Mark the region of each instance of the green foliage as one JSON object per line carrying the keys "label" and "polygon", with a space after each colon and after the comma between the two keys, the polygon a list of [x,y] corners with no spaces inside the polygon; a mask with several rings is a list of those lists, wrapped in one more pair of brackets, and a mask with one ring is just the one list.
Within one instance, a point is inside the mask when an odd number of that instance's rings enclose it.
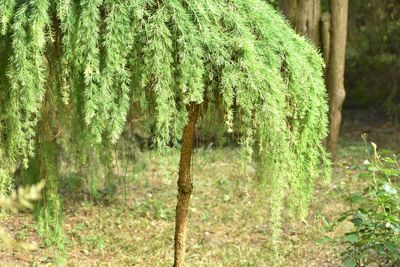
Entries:
{"label": "green foliage", "polygon": [[351,193],[350,200],[352,205],[350,210],[342,214],[338,221],[340,222],[346,220],[352,223],[354,227],[354,231],[343,234],[342,241],[346,248],[342,253],[345,265],[346,267],[357,266],[391,266],[398,266],[400,262],[400,186],[396,183],[390,181],[400,175],[400,168],[396,158],[385,158],[381,159],[376,153],[376,147],[374,143],[375,157],[373,163],[369,164],[368,171],[369,186],[361,192]]}
{"label": "green foliage", "polygon": [[36,227],[39,234],[43,239],[45,245],[56,247],[61,250],[64,249],[65,239],[62,227],[62,217],[61,202],[58,191],[58,180],[57,157],[57,148],[55,140],[49,140],[52,135],[45,128],[52,119],[47,116],[47,112],[43,112],[46,118],[46,124],[42,120],[38,125],[38,133],[36,145],[36,157],[30,161],[30,164],[28,168],[22,170],[19,178],[23,185],[27,185],[36,183],[38,179],[44,179],[46,182],[46,186],[44,190],[42,199],[35,208],[34,212],[37,223]]}
{"label": "green foliage", "polygon": [[[322,74],[323,61],[311,44],[295,33],[277,11],[260,0],[210,1],[180,0],[160,1],[148,0],[88,1],[41,0],[28,2],[5,0],[2,5],[7,7],[0,13],[3,32],[2,42],[11,53],[9,57],[8,79],[1,105],[7,107],[1,124],[0,145],[6,144],[4,153],[6,158],[17,161],[23,159],[25,164],[33,157],[35,140],[45,143],[58,137],[54,129],[64,132],[61,141],[74,147],[70,151],[84,160],[93,145],[103,142],[115,143],[123,130],[129,109],[151,115],[150,122],[155,122],[156,146],[161,151],[169,151],[171,144],[178,144],[187,120],[186,106],[192,102],[201,105],[203,114],[218,114],[225,126],[224,132],[235,132],[239,138],[247,159],[257,158],[261,180],[270,197],[272,239],[276,242],[279,238],[285,199],[289,201],[292,213],[298,212],[304,219],[315,179],[320,173],[322,159],[325,170],[328,160],[321,143],[326,136],[327,116],[326,94]],[[52,133],[43,139],[43,132],[37,131],[37,121],[47,121],[48,115],[56,117],[50,127]],[[53,187],[48,199],[54,200],[44,215],[60,209],[54,197],[57,191]],[[47,161],[47,154],[55,151],[39,148],[40,160]],[[45,95],[50,95],[55,99],[46,102]],[[41,115],[42,107],[47,103],[46,113]],[[55,182],[56,173],[49,176]],[[42,135],[35,139],[35,133]]]}
{"label": "green foliage", "polygon": [[399,82],[400,65],[399,61],[400,47],[397,45],[400,41],[400,7],[396,1],[386,0],[367,0],[365,1],[349,1],[349,28],[348,41],[346,53],[346,87],[349,88],[347,96],[347,105],[355,107],[376,107],[380,109],[383,107],[394,119],[400,119],[400,95]]}
{"label": "green foliage", "polygon": [[[1,197],[9,193],[13,187],[12,178],[11,174],[9,169],[0,165],[0,197]],[[3,158],[1,154],[2,152],[0,149],[0,162],[3,162],[4,159]]]}
{"label": "green foliage", "polygon": [[12,34],[11,48],[13,52],[10,61],[10,65],[8,75],[10,84],[9,99],[7,104],[9,117],[7,123],[10,127],[9,139],[10,147],[10,153],[12,156],[20,151],[24,157],[24,163],[26,167],[28,156],[33,156],[35,130],[34,128],[38,120],[40,112],[39,112],[45,91],[44,84],[44,52],[46,41],[44,31],[49,19],[47,10],[49,2],[44,0],[21,4],[16,10],[11,28]]}

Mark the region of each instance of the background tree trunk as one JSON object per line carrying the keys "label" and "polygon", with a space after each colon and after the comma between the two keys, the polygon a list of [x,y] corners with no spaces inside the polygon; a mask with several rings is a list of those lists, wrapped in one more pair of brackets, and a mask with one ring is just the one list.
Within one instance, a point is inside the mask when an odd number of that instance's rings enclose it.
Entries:
{"label": "background tree trunk", "polygon": [[196,123],[198,115],[198,104],[191,104],[188,109],[189,116],[189,120],[183,131],[182,144],[181,150],[178,183],[177,181],[178,191],[176,211],[175,245],[174,267],[180,267],[185,266],[185,255],[186,233],[187,229],[189,205],[191,194],[193,188],[190,170],[193,146],[195,137]]}
{"label": "background tree trunk", "polygon": [[320,26],[321,8],[321,4],[320,0],[281,0],[280,5],[281,5],[281,9],[285,15],[293,25],[296,31],[304,36],[308,37],[318,46],[320,46]]}
{"label": "background tree trunk", "polygon": [[344,78],[345,60],[345,54],[347,30],[348,0],[330,0],[330,13],[326,12],[321,16],[321,0],[281,0],[280,4],[282,11],[292,24],[296,31],[304,36],[306,36],[312,40],[316,46],[321,47],[326,65],[325,74],[325,78],[329,96],[329,132],[327,140],[327,146],[332,155],[333,160],[335,160],[338,139],[340,130],[342,106],[345,98]]}
{"label": "background tree trunk", "polygon": [[347,34],[348,2],[348,0],[330,0],[331,24],[331,37],[329,57],[329,63],[327,73],[327,83],[329,98],[329,119],[330,123],[329,127],[328,144],[328,148],[331,152],[334,160],[335,158],[338,139],[340,130],[342,106],[345,98],[344,78],[345,60],[345,54]]}
{"label": "background tree trunk", "polygon": [[328,68],[326,67],[329,65],[330,45],[331,41],[330,39],[331,17],[329,12],[324,12],[321,17],[321,47],[324,59],[326,66],[325,71],[325,75]]}

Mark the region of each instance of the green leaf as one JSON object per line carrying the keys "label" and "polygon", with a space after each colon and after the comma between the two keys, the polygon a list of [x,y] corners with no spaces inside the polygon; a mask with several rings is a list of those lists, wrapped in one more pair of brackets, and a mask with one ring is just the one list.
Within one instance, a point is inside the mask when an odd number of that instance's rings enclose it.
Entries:
{"label": "green leaf", "polygon": [[356,226],[358,226],[364,221],[362,219],[358,217],[359,218],[355,218],[350,221]]}
{"label": "green leaf", "polygon": [[398,250],[399,248],[400,250],[400,248],[396,243],[392,241],[389,241],[385,243],[386,247],[391,251],[394,252]]}
{"label": "green leaf", "polygon": [[360,178],[369,178],[370,176],[370,174],[368,173],[361,173],[357,176]]}
{"label": "green leaf", "polygon": [[356,263],[354,259],[347,257],[344,259],[344,263],[346,267],[355,267],[356,265]]}
{"label": "green leaf", "polygon": [[389,157],[385,157],[384,159],[383,157],[383,161],[385,161],[387,163],[391,164],[395,164],[398,162],[394,159]]}
{"label": "green leaf", "polygon": [[350,215],[348,214],[344,214],[340,216],[337,220],[337,222],[342,222]]}
{"label": "green leaf", "polygon": [[376,172],[380,170],[378,167],[372,166],[367,169],[371,172]]}
{"label": "green leaf", "polygon": [[358,234],[356,233],[349,233],[351,234],[347,234],[344,236],[344,240],[348,242],[353,243],[357,242],[359,238],[358,239]]}
{"label": "green leaf", "polygon": [[387,169],[382,169],[382,171],[385,175],[390,176],[396,176],[400,175],[400,171],[395,169],[389,169],[385,168]]}
{"label": "green leaf", "polygon": [[323,226],[324,230],[327,231],[331,229],[332,227],[328,220],[325,216],[322,216]]}
{"label": "green leaf", "polygon": [[362,194],[358,193],[353,193],[350,198],[350,201],[353,203],[360,203],[364,201],[364,198]]}

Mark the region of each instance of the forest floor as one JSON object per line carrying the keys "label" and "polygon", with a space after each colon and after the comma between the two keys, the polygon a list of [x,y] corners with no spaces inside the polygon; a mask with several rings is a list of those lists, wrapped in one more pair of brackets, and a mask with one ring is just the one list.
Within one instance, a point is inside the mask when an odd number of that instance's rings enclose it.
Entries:
{"label": "forest floor", "polygon": [[[141,154],[141,160],[129,170],[126,184],[120,189],[116,200],[106,204],[85,200],[79,196],[64,195],[65,219],[64,229],[68,241],[64,253],[57,257],[54,250],[43,246],[32,252],[11,251],[13,252],[0,251],[0,266],[54,266],[56,259],[65,258],[64,266],[172,266],[174,222],[176,195],[175,179],[177,172],[178,155],[155,159],[150,151]],[[255,171],[250,166],[243,171],[239,148],[218,148],[216,149],[199,149],[195,150],[193,167],[194,189],[190,212],[187,252],[187,266],[272,266],[263,252],[263,245],[268,237],[267,216],[264,212],[262,198],[250,181],[255,178]],[[285,225],[283,233],[283,257],[285,261],[281,266],[340,266],[341,245],[326,242],[326,237],[337,238],[352,226],[345,223],[340,224],[331,231],[324,231],[325,222],[332,222],[344,211],[349,208],[346,198],[352,192],[364,188],[367,181],[358,174],[365,172],[364,161],[369,157],[360,134],[367,133],[370,140],[378,144],[380,152],[385,154],[400,153],[400,127],[376,118],[372,115],[358,117],[357,112],[345,113],[345,121],[333,178],[329,183],[318,182],[307,222],[301,222]],[[20,213],[5,220],[4,225],[20,241],[41,243],[35,232],[31,215],[27,213]]]}

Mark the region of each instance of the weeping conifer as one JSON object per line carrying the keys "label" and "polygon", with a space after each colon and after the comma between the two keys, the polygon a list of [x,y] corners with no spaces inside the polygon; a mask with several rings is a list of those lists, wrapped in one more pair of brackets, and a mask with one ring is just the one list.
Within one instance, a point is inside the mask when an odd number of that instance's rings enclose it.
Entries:
{"label": "weeping conifer", "polygon": [[[172,0],[165,1],[141,0],[42,0],[34,1],[2,0],[0,4],[1,40],[1,55],[9,66],[0,70],[1,77],[7,76],[6,81],[0,83],[1,111],[0,145],[1,171],[6,168],[5,159],[15,165],[22,161],[26,167],[33,158],[48,162],[54,153],[42,147],[40,140],[51,142],[68,137],[71,146],[77,146],[76,154],[104,141],[115,143],[123,131],[128,111],[151,114],[156,124],[156,146],[161,152],[182,145],[181,166],[178,188],[177,222],[175,266],[184,265],[184,248],[188,206],[192,185],[190,173],[190,157],[197,119],[207,114],[221,114],[227,132],[237,132],[248,160],[256,157],[261,181],[271,200],[270,204],[273,244],[276,249],[279,238],[286,195],[292,211],[305,218],[314,180],[319,173],[321,161],[327,163],[326,155],[321,143],[326,136],[327,116],[326,94],[322,77],[322,60],[312,45],[292,31],[280,14],[260,0],[224,0],[220,1]],[[48,188],[47,194],[57,197],[57,187]],[[52,96],[52,102],[46,101],[46,93]],[[57,205],[57,198],[48,198],[52,203]],[[49,120],[49,112],[57,117]]]}

